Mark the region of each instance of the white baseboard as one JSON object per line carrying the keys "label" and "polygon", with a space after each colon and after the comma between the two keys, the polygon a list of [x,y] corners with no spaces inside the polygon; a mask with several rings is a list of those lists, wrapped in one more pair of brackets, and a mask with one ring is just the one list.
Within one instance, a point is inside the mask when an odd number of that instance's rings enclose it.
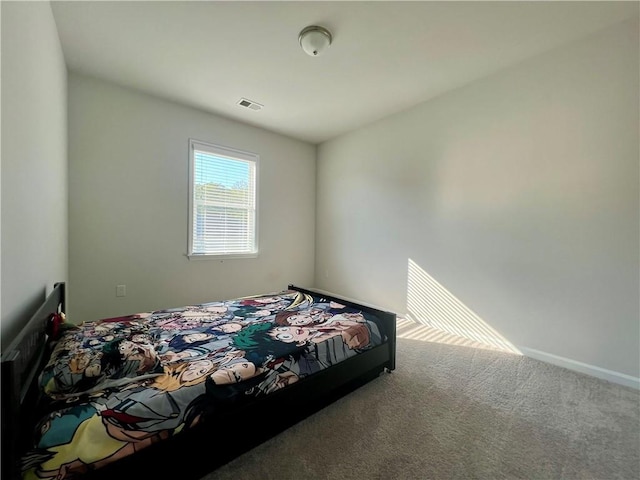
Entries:
{"label": "white baseboard", "polygon": [[605,369],[573,360],[530,348],[517,346],[517,347],[525,356],[589,375],[622,385],[640,390],[640,378],[617,372]]}

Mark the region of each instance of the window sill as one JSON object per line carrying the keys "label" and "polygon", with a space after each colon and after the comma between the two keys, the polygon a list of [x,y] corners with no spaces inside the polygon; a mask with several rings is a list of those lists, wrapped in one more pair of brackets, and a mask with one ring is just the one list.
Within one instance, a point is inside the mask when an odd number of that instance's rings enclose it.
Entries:
{"label": "window sill", "polygon": [[200,261],[201,260],[218,260],[220,261],[234,259],[239,259],[258,258],[258,251],[253,253],[249,253],[219,254],[186,254],[187,258],[191,261],[192,260]]}

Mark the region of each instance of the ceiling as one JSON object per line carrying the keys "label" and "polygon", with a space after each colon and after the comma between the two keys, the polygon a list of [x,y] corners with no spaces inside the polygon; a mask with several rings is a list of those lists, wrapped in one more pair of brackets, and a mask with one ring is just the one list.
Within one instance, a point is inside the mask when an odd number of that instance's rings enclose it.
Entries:
{"label": "ceiling", "polygon": [[[53,1],[52,7],[68,69],[97,77],[308,142],[319,143],[412,106],[530,57],[638,15],[638,2],[398,2],[320,2],[306,1],[284,2],[153,1],[65,2]],[[298,45],[298,32],[311,24],[323,25],[333,33],[333,44],[321,57],[308,57]],[[236,105],[242,96],[265,106],[260,112]]]}

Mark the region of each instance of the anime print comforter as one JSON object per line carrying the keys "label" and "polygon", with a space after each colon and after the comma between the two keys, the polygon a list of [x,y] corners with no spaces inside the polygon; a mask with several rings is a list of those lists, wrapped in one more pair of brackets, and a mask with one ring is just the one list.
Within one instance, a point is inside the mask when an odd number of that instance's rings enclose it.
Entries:
{"label": "anime print comforter", "polygon": [[48,411],[37,427],[33,448],[22,460],[23,477],[27,479],[69,478],[103,466],[158,441],[178,434],[206,418],[204,411],[268,394],[385,341],[384,334],[373,315],[322,298],[293,291],[285,291],[280,293],[150,312],[86,323],[64,330],[54,347],[51,358],[40,377],[40,384],[50,403]]}

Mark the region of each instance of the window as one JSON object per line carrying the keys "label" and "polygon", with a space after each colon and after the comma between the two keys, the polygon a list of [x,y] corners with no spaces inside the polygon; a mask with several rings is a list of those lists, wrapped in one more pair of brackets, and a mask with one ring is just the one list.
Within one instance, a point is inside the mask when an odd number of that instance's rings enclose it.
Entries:
{"label": "window", "polygon": [[216,145],[190,140],[189,145],[190,156],[189,209],[189,236],[188,257],[195,258],[209,256],[230,256],[257,256],[256,200],[256,178],[258,155]]}

